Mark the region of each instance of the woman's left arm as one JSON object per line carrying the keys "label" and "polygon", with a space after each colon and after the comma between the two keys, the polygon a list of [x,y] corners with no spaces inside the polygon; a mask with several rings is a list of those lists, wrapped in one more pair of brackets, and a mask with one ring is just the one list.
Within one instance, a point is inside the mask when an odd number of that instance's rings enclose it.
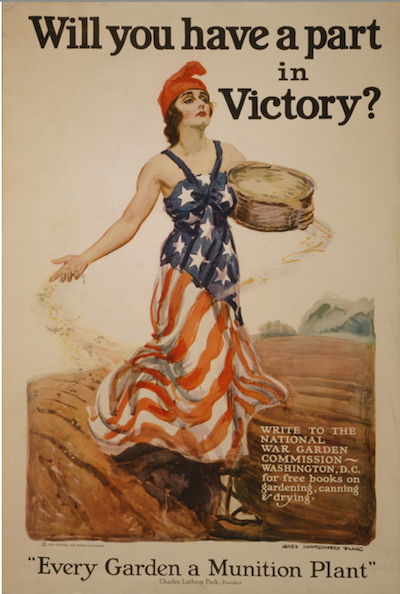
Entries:
{"label": "woman's left arm", "polygon": [[243,163],[247,161],[246,157],[233,145],[228,143],[222,143],[222,146],[225,164],[225,170],[228,171],[237,165]]}

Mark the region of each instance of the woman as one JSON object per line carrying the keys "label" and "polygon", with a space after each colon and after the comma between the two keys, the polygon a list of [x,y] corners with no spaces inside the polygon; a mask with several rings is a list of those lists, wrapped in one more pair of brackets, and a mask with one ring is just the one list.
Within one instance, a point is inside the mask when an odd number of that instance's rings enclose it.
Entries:
{"label": "woman", "polygon": [[[235,248],[227,218],[234,211],[236,200],[233,190],[228,186],[226,172],[246,158],[233,146],[208,139],[204,133],[213,115],[206,84],[192,76],[205,74],[205,69],[197,62],[191,62],[165,82],[159,101],[166,124],[165,132],[170,142],[170,148],[149,160],[139,175],[136,193],[122,216],[97,243],[78,256],[67,256],[53,262],[64,266],[50,278],[63,282],[78,279],[90,264],[130,241],[151,211],[160,193],[164,196],[165,209],[174,222],[174,229],[163,245],[160,270],[151,305],[151,313],[154,332],[151,340],[128,361],[104,380],[98,392],[96,408],[89,422],[91,432],[105,453],[117,455],[139,444],[148,444],[177,452],[189,459],[204,463],[223,462],[225,467],[233,469],[237,461],[248,453],[246,433],[248,422],[262,408],[275,405],[287,399],[287,390],[281,383],[262,372],[250,339],[244,327],[239,302],[239,271]],[[231,483],[227,491],[231,496]]]}

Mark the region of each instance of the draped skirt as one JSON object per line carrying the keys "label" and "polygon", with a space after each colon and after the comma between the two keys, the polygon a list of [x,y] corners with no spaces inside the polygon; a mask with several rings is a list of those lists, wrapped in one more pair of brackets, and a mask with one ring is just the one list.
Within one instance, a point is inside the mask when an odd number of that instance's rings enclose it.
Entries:
{"label": "draped skirt", "polygon": [[222,461],[233,463],[235,459],[248,454],[247,427],[250,420],[261,409],[279,404],[288,397],[287,389],[282,383],[263,372],[251,340],[244,326],[237,322],[232,308],[224,301],[215,300],[207,290],[196,286],[188,272],[181,272],[167,264],[161,267],[154,291],[151,307],[153,331],[152,339],[114,372],[107,376],[99,387],[95,408],[90,412],[89,429],[103,451],[111,455],[117,455],[138,444],[147,444],[175,451],[190,459],[204,463]]}

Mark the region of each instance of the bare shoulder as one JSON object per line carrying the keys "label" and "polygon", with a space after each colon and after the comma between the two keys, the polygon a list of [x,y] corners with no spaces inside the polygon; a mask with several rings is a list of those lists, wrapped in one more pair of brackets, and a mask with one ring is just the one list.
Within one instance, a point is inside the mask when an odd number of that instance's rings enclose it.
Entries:
{"label": "bare shoulder", "polygon": [[152,175],[156,174],[166,166],[168,160],[167,160],[166,156],[160,153],[155,155],[146,162],[141,171],[141,173],[148,175]]}
{"label": "bare shoulder", "polygon": [[246,157],[232,144],[223,142],[221,144],[223,152],[225,164],[226,164],[226,169],[229,169],[233,167],[238,164],[246,161]]}
{"label": "bare shoulder", "polygon": [[139,182],[147,182],[160,183],[164,178],[169,165],[167,156],[161,154],[157,154],[148,160],[143,167],[140,172],[139,177]]}

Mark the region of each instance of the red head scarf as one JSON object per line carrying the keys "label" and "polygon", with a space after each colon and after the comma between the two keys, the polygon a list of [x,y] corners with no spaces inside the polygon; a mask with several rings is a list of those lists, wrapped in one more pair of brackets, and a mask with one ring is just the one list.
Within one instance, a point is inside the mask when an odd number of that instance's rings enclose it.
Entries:
{"label": "red head scarf", "polygon": [[205,69],[198,61],[190,61],[180,71],[170,77],[165,83],[158,99],[164,119],[170,105],[180,94],[190,89],[202,89],[208,93],[206,86],[202,81],[193,77],[193,75],[202,75],[206,73]]}

